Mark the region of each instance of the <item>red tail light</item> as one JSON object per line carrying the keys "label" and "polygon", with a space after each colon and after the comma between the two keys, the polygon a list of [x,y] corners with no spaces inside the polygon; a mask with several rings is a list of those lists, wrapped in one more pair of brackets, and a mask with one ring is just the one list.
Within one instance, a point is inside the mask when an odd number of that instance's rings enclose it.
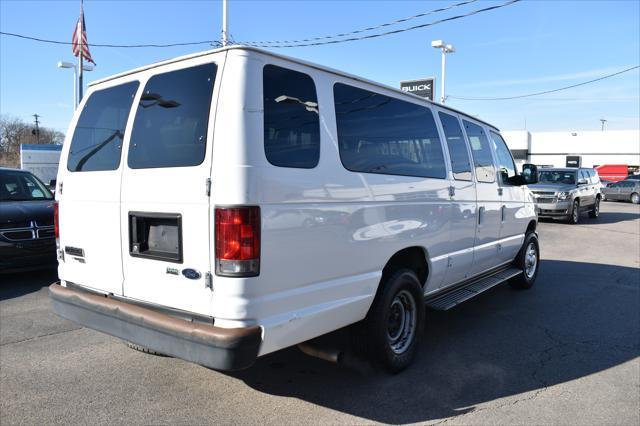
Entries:
{"label": "red tail light", "polygon": [[54,201],[53,207],[54,219],[54,230],[55,238],[59,240],[59,206],[58,201]]}
{"label": "red tail light", "polygon": [[260,207],[238,207],[236,208],[215,208],[215,240],[216,274],[222,276],[255,276],[259,274],[260,251]]}

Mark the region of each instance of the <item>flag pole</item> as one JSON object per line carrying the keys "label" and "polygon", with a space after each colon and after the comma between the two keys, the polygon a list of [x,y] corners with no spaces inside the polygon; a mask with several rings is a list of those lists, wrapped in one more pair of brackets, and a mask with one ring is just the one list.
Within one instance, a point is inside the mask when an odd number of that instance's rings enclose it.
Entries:
{"label": "flag pole", "polygon": [[[83,35],[84,31],[83,6],[83,0],[80,0],[81,5],[80,24],[80,33],[78,36],[80,46],[78,60],[78,104],[82,101],[83,93]],[[78,31],[78,28],[75,29]]]}

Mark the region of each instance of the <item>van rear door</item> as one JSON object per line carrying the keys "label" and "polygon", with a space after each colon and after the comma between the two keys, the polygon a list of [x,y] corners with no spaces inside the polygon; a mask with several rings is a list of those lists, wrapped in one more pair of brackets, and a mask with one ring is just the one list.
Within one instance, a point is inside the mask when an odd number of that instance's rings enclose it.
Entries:
{"label": "van rear door", "polygon": [[209,246],[212,230],[207,185],[211,170],[214,85],[220,78],[216,76],[219,68],[209,56],[194,61],[171,64],[147,73],[143,89],[137,100],[136,111],[127,151],[127,158],[123,173],[121,195],[122,250],[124,279],[123,290],[126,297],[205,315],[211,315],[212,293],[206,282],[206,275],[209,271],[211,255]]}
{"label": "van rear door", "polygon": [[65,257],[59,263],[59,275],[61,279],[109,293],[122,295],[122,282],[120,204],[120,183],[123,166],[121,155],[126,126],[132,112],[131,107],[139,85],[139,81],[119,82],[102,86],[90,92],[81,107],[70,141],[67,139],[60,161],[57,183],[56,199],[59,203],[60,245]]}

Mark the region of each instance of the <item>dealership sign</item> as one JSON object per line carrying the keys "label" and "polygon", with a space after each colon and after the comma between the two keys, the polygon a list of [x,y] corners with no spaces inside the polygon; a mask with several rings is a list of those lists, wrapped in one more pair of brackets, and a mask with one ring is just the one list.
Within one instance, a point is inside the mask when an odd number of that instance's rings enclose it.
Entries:
{"label": "dealership sign", "polygon": [[435,77],[426,78],[417,80],[404,81],[400,82],[400,87],[402,91],[414,94],[428,99],[433,101],[434,97],[434,91],[433,89],[435,81]]}

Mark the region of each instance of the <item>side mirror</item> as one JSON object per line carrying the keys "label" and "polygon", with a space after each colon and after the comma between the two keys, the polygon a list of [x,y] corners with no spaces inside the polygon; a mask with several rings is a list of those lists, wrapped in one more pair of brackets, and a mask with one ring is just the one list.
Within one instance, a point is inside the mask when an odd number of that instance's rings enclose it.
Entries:
{"label": "side mirror", "polygon": [[578,181],[578,185],[584,185],[588,184],[587,180],[585,179],[579,179]]}
{"label": "side mirror", "polygon": [[54,188],[56,187],[56,183],[57,183],[56,179],[52,179],[51,181],[50,179],[49,186],[50,188]]}
{"label": "side mirror", "polygon": [[536,165],[527,163],[522,166],[523,170],[521,175],[524,181],[524,184],[534,184],[538,182],[538,170]]}

